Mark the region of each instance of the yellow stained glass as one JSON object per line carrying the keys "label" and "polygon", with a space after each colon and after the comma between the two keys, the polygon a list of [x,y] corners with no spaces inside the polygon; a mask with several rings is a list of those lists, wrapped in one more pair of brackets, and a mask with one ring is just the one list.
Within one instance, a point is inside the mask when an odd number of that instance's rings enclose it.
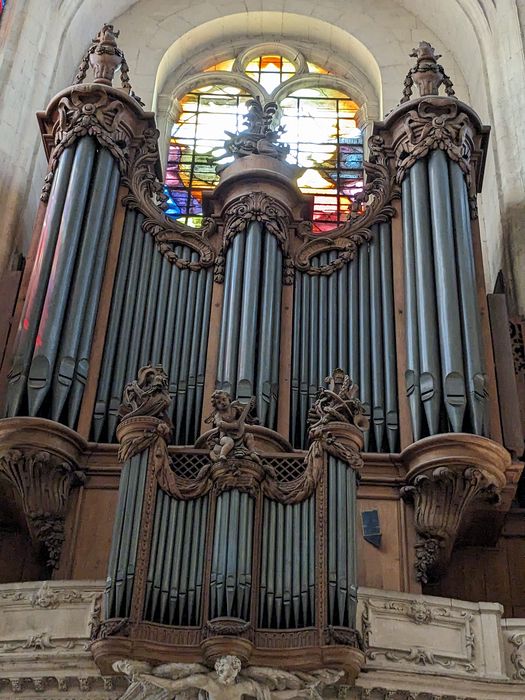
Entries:
{"label": "yellow stained glass", "polygon": [[310,73],[327,74],[329,74],[327,70],[321,67],[316,64],[309,62],[307,62],[308,69]]}
{"label": "yellow stained glass", "polygon": [[231,71],[234,63],[234,59],[230,59],[217,63],[210,67],[205,69],[205,72],[220,71]]}

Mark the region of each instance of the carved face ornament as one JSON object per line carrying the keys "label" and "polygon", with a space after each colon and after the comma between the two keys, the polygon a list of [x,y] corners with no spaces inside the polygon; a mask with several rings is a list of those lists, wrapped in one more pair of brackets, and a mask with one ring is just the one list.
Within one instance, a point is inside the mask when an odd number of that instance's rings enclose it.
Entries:
{"label": "carved face ornament", "polygon": [[241,662],[238,657],[231,655],[220,657],[215,664],[215,670],[217,674],[219,682],[226,686],[233,685],[236,681],[236,679],[241,669]]}

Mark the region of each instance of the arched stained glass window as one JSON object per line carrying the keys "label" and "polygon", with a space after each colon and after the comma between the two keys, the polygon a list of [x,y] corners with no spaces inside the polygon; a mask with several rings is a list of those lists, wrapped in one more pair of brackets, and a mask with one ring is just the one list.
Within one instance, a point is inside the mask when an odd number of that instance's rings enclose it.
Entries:
{"label": "arched stained glass window", "polygon": [[[166,192],[168,196],[167,214],[190,226],[200,226],[202,222],[202,205],[204,193],[215,188],[219,179],[215,168],[233,159],[224,150],[225,132],[242,131],[247,101],[259,93],[268,102],[278,93],[280,124],[286,128],[282,141],[290,145],[289,162],[305,169],[297,182],[302,192],[313,197],[313,230],[321,232],[333,228],[347,219],[354,196],[363,188],[363,157],[362,134],[356,123],[356,116],[359,106],[346,94],[330,85],[330,74],[322,68],[306,61],[299,54],[290,52],[294,59],[275,53],[254,54],[252,50],[243,57],[220,62],[208,68],[204,74],[210,74],[210,85],[193,89],[181,99],[179,117],[171,132],[166,178]],[[212,81],[212,72],[239,73],[238,86],[222,83],[219,73]]]}

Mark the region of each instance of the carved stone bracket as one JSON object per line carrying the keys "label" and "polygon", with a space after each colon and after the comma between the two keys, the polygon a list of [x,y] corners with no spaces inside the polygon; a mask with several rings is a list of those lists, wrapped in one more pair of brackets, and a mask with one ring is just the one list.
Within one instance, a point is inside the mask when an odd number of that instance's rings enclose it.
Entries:
{"label": "carved stone bracket", "polygon": [[416,578],[425,584],[438,578],[449,559],[456,539],[468,508],[475,500],[483,498],[494,503],[498,501],[500,491],[505,486],[505,469],[510,463],[510,454],[496,442],[478,436],[458,434],[446,434],[423,439],[412,445],[401,454],[408,467],[407,484],[401,491],[403,498],[413,502],[415,527],[419,538],[416,546]]}
{"label": "carved stone bracket", "polygon": [[85,443],[75,432],[57,423],[43,419],[22,418],[0,420],[0,473],[11,485],[19,499],[31,536],[36,543],[43,545],[47,554],[47,565],[54,568],[58,566],[64,537],[64,525],[71,489],[84,482],[85,476],[79,465]]}

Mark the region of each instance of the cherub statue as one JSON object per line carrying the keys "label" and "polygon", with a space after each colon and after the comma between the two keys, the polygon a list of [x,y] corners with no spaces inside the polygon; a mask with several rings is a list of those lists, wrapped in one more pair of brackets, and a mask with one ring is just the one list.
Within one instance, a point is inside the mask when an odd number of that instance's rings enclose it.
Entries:
{"label": "cherub statue", "polygon": [[227,655],[217,659],[214,672],[200,664],[169,663],[153,668],[147,664],[128,660],[115,662],[113,666],[114,670],[124,673],[131,679],[131,686],[120,700],[201,700],[203,690],[207,693],[208,700],[241,700],[246,697],[252,697],[258,700],[294,700],[302,698],[314,698],[321,700],[321,692],[325,686],[334,684],[343,676],[343,672],[325,669],[308,673],[301,672],[291,673],[276,669],[257,667],[250,667],[243,669],[240,659],[233,655]]}
{"label": "cherub statue", "polygon": [[213,462],[226,462],[230,456],[242,458],[249,458],[257,462],[261,461],[255,450],[254,436],[246,430],[246,425],[258,423],[253,413],[255,405],[254,397],[246,405],[237,400],[232,401],[230,394],[223,390],[216,390],[212,395],[211,399],[214,412],[204,422],[212,424],[217,431],[217,436],[212,438],[213,446],[211,450],[210,457]]}

